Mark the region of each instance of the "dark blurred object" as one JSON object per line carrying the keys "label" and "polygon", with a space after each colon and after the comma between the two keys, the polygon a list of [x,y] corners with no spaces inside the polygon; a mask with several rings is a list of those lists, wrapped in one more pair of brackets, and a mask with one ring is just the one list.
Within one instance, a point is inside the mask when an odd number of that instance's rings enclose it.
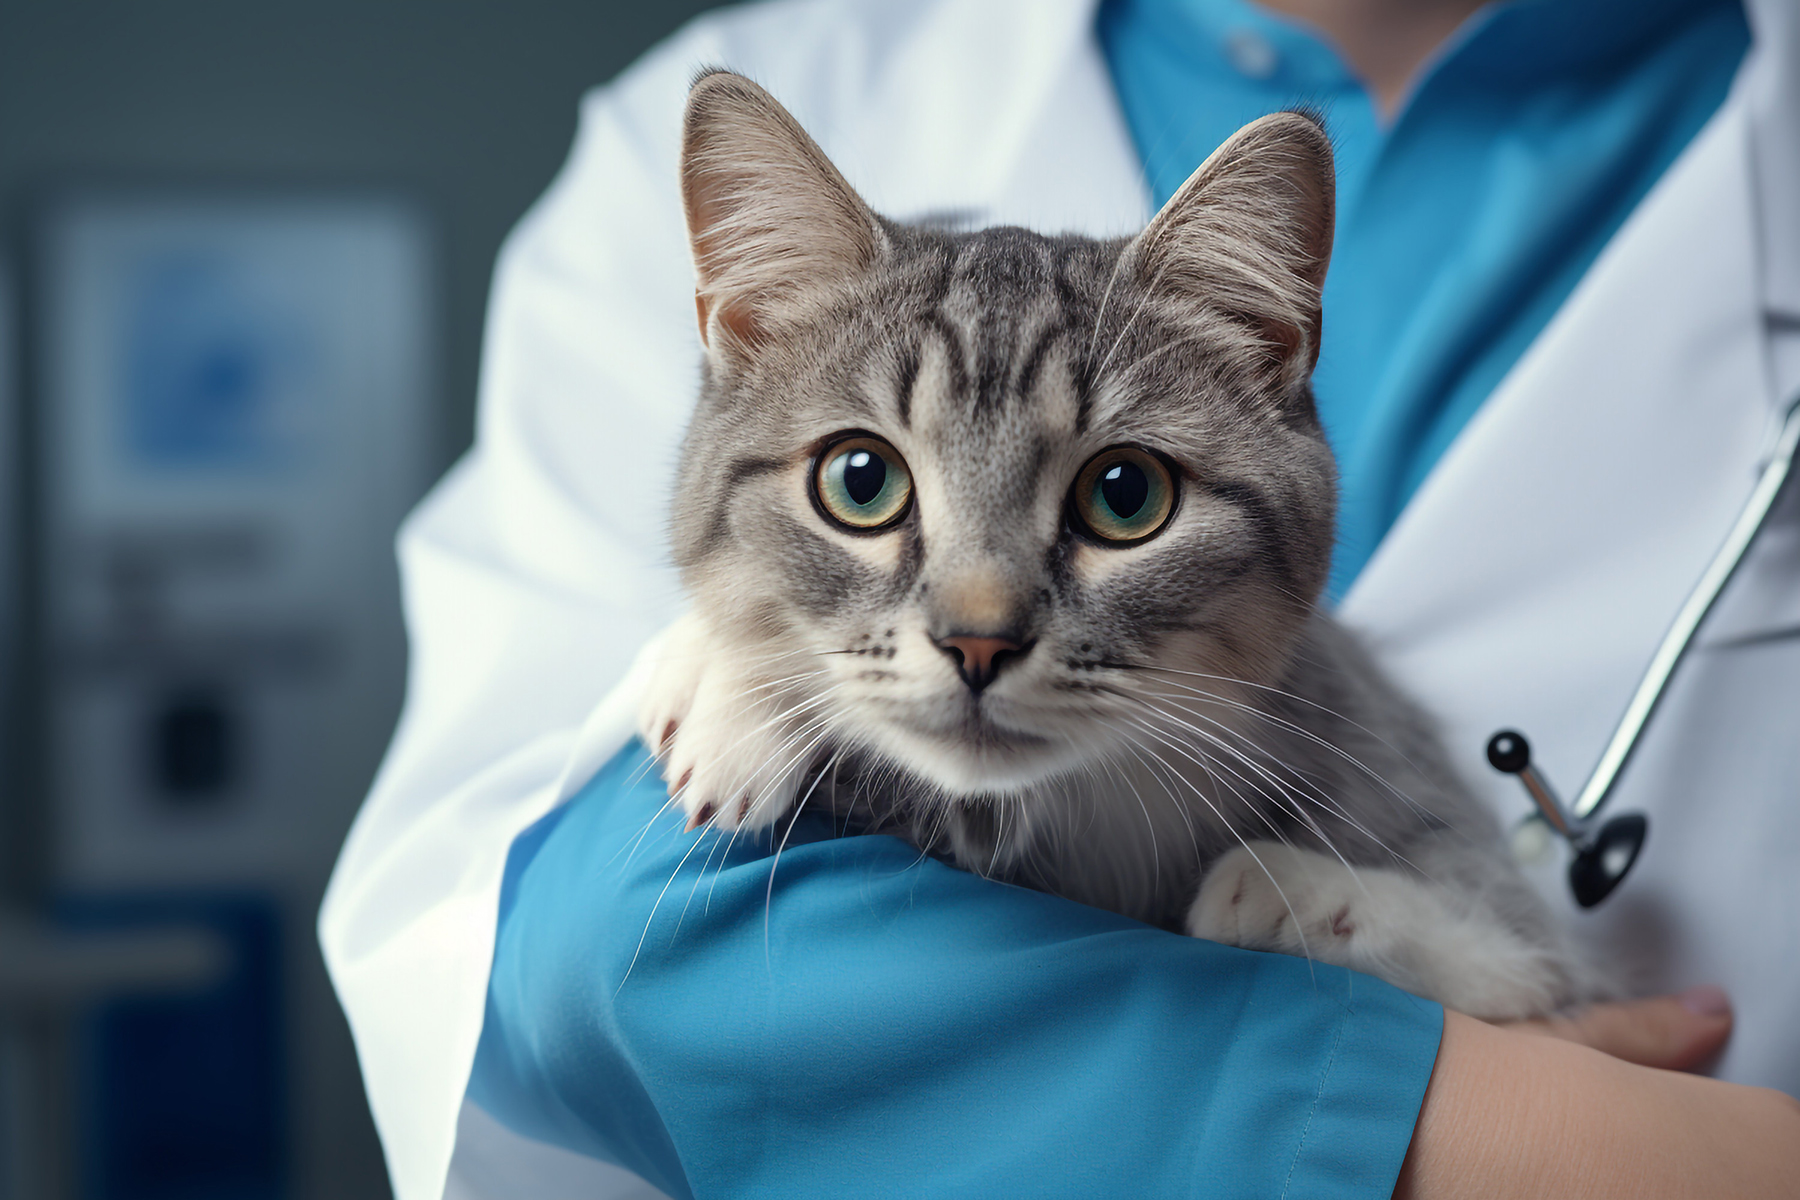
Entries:
{"label": "dark blurred object", "polygon": [[0,1068],[0,1194],[11,1200],[38,1200],[76,1194],[99,1195],[94,1188],[80,1188],[83,1177],[96,1175],[77,1162],[82,1123],[77,1117],[78,1095],[107,1096],[107,1090],[80,1087],[81,1060],[128,1063],[130,1058],[86,1054],[93,1039],[78,1037],[79,1023],[110,997],[129,993],[142,1005],[167,997],[185,998],[212,987],[215,1008],[220,994],[252,1000],[238,1009],[253,1012],[257,1008],[243,983],[257,974],[249,956],[234,966],[231,947],[207,929],[157,922],[135,905],[139,915],[120,929],[92,919],[99,913],[78,914],[69,924],[27,919],[0,909]]}
{"label": "dark blurred object", "polygon": [[256,897],[143,898],[88,898],[58,907],[58,925],[75,932],[118,934],[172,928],[205,930],[229,951],[222,972],[198,995],[142,995],[110,1000],[93,1013],[84,1032],[85,1125],[91,1150],[84,1174],[84,1195],[112,1200],[171,1200],[178,1197],[231,1197],[235,1200],[273,1200],[288,1195],[283,1057],[280,922],[274,906]]}
{"label": "dark blurred object", "polygon": [[[549,181],[567,151],[581,91],[602,82],[707,2],[630,5],[608,2],[430,3],[173,1],[145,7],[116,0],[0,0],[0,899],[31,905],[97,885],[95,870],[71,870],[56,831],[109,808],[52,809],[47,800],[57,773],[43,754],[55,716],[43,699],[55,680],[115,697],[105,736],[78,734],[67,754],[84,771],[139,781],[162,822],[191,822],[195,840],[114,839],[99,877],[165,862],[137,881],[139,910],[190,902],[233,872],[269,880],[281,987],[258,1001],[281,1046],[267,1067],[279,1079],[283,1196],[350,1198],[384,1195],[385,1181],[345,1030],[313,947],[312,918],[334,851],[374,768],[398,704],[401,656],[392,590],[370,598],[387,630],[374,652],[384,664],[361,716],[294,736],[313,753],[314,783],[279,800],[282,866],[202,835],[256,816],[255,780],[269,770],[267,730],[294,728],[292,714],[271,713],[267,696],[298,693],[369,658],[313,612],[251,622],[173,621],[195,596],[240,591],[292,559],[282,523],[219,506],[183,519],[91,523],[73,565],[98,587],[82,636],[51,643],[43,578],[25,578],[19,565],[69,550],[47,531],[45,500],[62,481],[57,464],[23,455],[43,430],[20,430],[7,401],[46,402],[42,265],[28,262],[41,221],[65,195],[387,196],[423,216],[435,275],[429,300],[431,403],[419,478],[438,472],[469,440],[487,279],[502,237]],[[167,356],[207,297],[205,281],[177,272],[163,279],[165,322],[137,347],[144,375],[185,383],[143,391],[125,435],[144,450],[191,466],[256,441],[240,422],[264,377],[242,341],[209,354]],[[107,1016],[85,1034],[92,1163],[123,1163],[160,1118],[208,1129],[202,1101],[145,1087],[154,1078],[118,1031]],[[0,1053],[0,1109],[36,1101]],[[169,418],[203,415],[212,440],[168,440]],[[176,1187],[159,1195],[253,1194]],[[211,1030],[229,1046],[233,1022],[215,1019]],[[218,1125],[219,1164],[237,1160]],[[384,557],[390,530],[365,531]],[[37,553],[15,553],[21,529]]]}
{"label": "dark blurred object", "polygon": [[152,777],[171,802],[182,805],[205,803],[230,787],[238,755],[236,722],[231,718],[229,702],[213,690],[189,690],[176,694],[154,716],[148,754],[152,762]]}

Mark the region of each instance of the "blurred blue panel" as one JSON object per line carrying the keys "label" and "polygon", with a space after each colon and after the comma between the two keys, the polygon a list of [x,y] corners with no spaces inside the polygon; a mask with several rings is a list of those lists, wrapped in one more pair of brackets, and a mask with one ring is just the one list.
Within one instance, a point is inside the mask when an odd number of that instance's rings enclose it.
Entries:
{"label": "blurred blue panel", "polygon": [[128,459],[138,466],[257,468],[292,462],[299,454],[298,432],[306,426],[305,415],[291,411],[312,399],[302,382],[306,371],[305,336],[293,318],[260,297],[242,276],[244,268],[226,255],[191,251],[156,256],[133,264],[122,292],[125,363],[122,393]]}
{"label": "blurred blue panel", "polygon": [[279,919],[272,897],[147,895],[67,898],[57,905],[58,919],[71,929],[135,930],[172,925],[207,928],[231,947],[231,961],[223,979],[209,990],[189,996],[120,997],[99,1008],[79,1038],[83,1086],[82,1177],[91,1200],[281,1200],[286,1162]]}

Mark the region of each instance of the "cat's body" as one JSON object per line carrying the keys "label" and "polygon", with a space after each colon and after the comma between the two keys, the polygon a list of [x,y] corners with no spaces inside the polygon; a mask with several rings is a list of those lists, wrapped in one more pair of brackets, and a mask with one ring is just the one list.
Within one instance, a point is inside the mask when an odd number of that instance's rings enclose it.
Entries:
{"label": "cat's body", "polygon": [[1250,126],[1204,165],[1139,238],[1102,241],[1002,228],[959,234],[900,226],[870,213],[791,118],[750,82],[718,73],[697,82],[688,115],[682,180],[696,252],[707,377],[682,457],[673,527],[675,550],[695,605],[657,645],[642,725],[692,823],[757,830],[806,805],[906,839],[965,868],[1222,941],[1353,965],[1482,1016],[1544,1013],[1592,992],[1593,983],[1509,858],[1498,828],[1449,771],[1426,719],[1387,683],[1351,637],[1315,606],[1330,554],[1336,478],[1308,390],[1332,220],[1329,147],[1313,118],[1285,113]]}

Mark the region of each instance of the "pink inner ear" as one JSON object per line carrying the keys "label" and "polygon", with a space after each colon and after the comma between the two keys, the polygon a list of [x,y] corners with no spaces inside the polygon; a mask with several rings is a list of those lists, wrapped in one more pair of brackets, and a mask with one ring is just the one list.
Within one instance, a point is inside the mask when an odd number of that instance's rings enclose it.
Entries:
{"label": "pink inner ear", "polygon": [[[746,301],[733,305],[727,305],[719,310],[720,324],[739,342],[753,345],[760,332]],[[709,328],[709,321],[713,311],[712,300],[702,292],[696,290],[695,299],[697,324],[702,347],[708,350],[712,349]]]}
{"label": "pink inner ear", "polygon": [[752,306],[747,300],[724,306],[719,310],[719,322],[743,346],[756,346],[761,340],[761,328],[755,319]]}
{"label": "pink inner ear", "polygon": [[[714,174],[690,179],[688,202],[696,260],[701,278],[696,294],[696,310],[702,344],[709,350],[724,350],[730,347],[714,346],[709,322],[715,318],[739,349],[753,349],[766,341],[764,323],[758,320],[758,306],[769,298],[748,288],[740,267],[729,259],[722,263],[715,257],[715,247],[728,235],[720,232],[720,226],[729,226],[731,214],[719,195],[731,187],[747,188],[745,181]],[[755,246],[726,244],[743,256],[754,257]],[[762,281],[764,288],[777,288],[790,281],[778,277]],[[723,279],[725,283],[722,292],[717,286]]]}
{"label": "pink inner ear", "polygon": [[[734,303],[727,303],[717,310],[720,325],[742,346],[754,346],[761,340],[761,328],[755,319],[751,302],[746,298],[740,298]],[[714,311],[712,299],[702,292],[696,291],[695,300],[697,321],[702,347],[709,350],[713,349],[709,329],[709,323]]]}
{"label": "pink inner ear", "polygon": [[1279,369],[1297,355],[1304,345],[1309,353],[1308,369],[1315,365],[1318,352],[1318,329],[1316,324],[1308,330],[1285,322],[1256,318],[1252,319],[1263,340],[1269,344],[1271,353],[1271,365]]}

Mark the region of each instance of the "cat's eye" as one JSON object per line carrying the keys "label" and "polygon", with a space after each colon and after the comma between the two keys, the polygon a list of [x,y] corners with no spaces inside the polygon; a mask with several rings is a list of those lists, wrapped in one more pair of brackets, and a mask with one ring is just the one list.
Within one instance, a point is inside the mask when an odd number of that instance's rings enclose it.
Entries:
{"label": "cat's eye", "polygon": [[1168,467],[1158,457],[1135,447],[1113,447],[1098,454],[1083,467],[1077,477],[1071,496],[1073,513],[1082,527],[1101,541],[1121,545],[1139,542],[1161,531],[1172,513],[1176,497],[1176,482]]}
{"label": "cat's eye", "polygon": [[829,518],[855,531],[870,531],[890,525],[903,517],[912,496],[912,480],[902,457],[882,439],[866,435],[854,435],[830,444],[818,457],[813,474],[813,490],[819,506]]}

